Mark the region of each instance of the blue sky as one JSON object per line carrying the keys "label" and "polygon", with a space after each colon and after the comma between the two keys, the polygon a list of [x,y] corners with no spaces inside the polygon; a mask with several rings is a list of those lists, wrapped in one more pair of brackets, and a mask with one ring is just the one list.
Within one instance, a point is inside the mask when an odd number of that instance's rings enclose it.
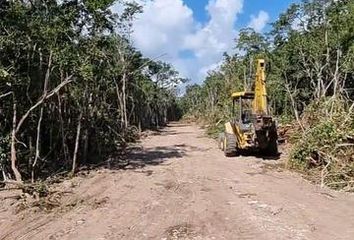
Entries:
{"label": "blue sky", "polygon": [[133,43],[135,47],[151,58],[156,58],[170,63],[180,72],[182,76],[190,79],[194,83],[201,83],[206,76],[208,71],[215,69],[219,66],[224,52],[231,52],[234,46],[240,29],[246,27],[252,27],[259,32],[264,32],[270,29],[269,23],[274,22],[281,12],[285,11],[289,5],[301,1],[299,0],[145,0],[141,0],[144,6],[144,12],[138,16],[134,23]]}
{"label": "blue sky", "polygon": [[[238,21],[235,27],[239,29],[247,25],[250,19],[250,15],[255,15],[261,10],[265,11],[269,14],[271,21],[275,20],[279,15],[279,14],[287,9],[290,4],[299,2],[299,0],[245,0],[243,7],[243,12],[240,16]],[[209,0],[183,0],[184,3],[193,10],[194,16],[198,21],[203,22],[207,22],[209,18],[208,14],[205,10],[205,6],[208,4]]]}

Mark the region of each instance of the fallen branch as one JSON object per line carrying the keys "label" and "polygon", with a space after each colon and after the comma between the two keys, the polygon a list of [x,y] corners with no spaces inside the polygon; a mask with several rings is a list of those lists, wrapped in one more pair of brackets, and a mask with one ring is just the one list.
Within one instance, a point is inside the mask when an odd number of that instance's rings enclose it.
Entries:
{"label": "fallen branch", "polygon": [[344,143],[342,144],[338,144],[336,145],[336,149],[342,147],[349,147],[354,146],[354,144],[352,143]]}
{"label": "fallen branch", "polygon": [[343,181],[339,182],[335,182],[329,183],[326,185],[329,186],[341,184],[348,184],[353,183],[354,185],[354,181]]}
{"label": "fallen branch", "polygon": [[20,129],[22,125],[32,111],[36,109],[39,106],[46,100],[53,96],[55,94],[60,91],[60,89],[71,82],[72,82],[71,77],[72,79],[72,75],[68,77],[55,88],[50,92],[48,94],[44,94],[37,103],[30,108],[22,117],[18,124],[17,123],[16,132],[15,130],[16,134]]}
{"label": "fallen branch", "polygon": [[1,95],[0,94],[0,99],[8,96],[12,94],[12,91],[9,92]]}
{"label": "fallen branch", "polygon": [[23,197],[20,195],[15,195],[13,196],[7,196],[2,198],[2,200],[12,199],[15,200],[19,200]]}

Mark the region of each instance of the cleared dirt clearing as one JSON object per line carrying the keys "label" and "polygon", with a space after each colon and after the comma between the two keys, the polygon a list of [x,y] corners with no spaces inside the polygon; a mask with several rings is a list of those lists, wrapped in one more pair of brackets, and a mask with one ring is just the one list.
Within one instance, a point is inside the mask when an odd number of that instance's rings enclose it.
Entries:
{"label": "cleared dirt clearing", "polygon": [[203,131],[196,126],[176,123],[169,127],[144,139],[142,143],[142,149],[134,151],[130,156],[133,161],[133,168],[125,170],[103,169],[61,184],[75,193],[63,198],[68,207],[48,214],[23,212],[16,215],[12,214],[6,200],[0,208],[0,239],[158,239],[306,239],[354,239],[354,196],[322,189],[307,182],[297,175],[277,168],[277,161],[250,157],[226,158],[217,148],[216,142],[204,136]]}

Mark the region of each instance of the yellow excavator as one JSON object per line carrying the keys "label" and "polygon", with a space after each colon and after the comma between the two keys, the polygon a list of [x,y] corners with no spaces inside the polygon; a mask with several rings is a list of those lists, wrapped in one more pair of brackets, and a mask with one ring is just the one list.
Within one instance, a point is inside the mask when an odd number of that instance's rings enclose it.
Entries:
{"label": "yellow excavator", "polygon": [[237,92],[232,94],[233,110],[233,119],[225,124],[225,131],[219,135],[219,148],[223,150],[226,157],[228,157],[237,155],[241,150],[256,150],[259,154],[266,155],[278,155],[278,150],[277,139],[278,139],[276,123],[274,119],[270,115],[267,102],[267,97],[265,73],[265,59],[257,59],[257,65],[256,78],[251,91],[246,90],[242,92]]}

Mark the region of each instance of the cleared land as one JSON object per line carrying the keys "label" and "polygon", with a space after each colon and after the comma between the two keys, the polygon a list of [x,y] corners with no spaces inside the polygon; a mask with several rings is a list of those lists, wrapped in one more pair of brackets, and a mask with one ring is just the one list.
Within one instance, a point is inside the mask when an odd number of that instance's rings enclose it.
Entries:
{"label": "cleared land", "polygon": [[42,211],[24,210],[14,215],[14,211],[20,206],[9,205],[15,202],[9,198],[9,192],[0,192],[0,198],[5,198],[0,207],[0,239],[167,239],[319,239],[354,239],[354,195],[341,193],[322,189],[307,182],[298,175],[284,170],[278,166],[281,160],[267,160],[250,156],[246,157],[226,158],[218,148],[216,142],[204,136],[203,130],[193,125],[174,123],[159,132],[153,133],[142,141],[141,146],[128,155],[132,163],[124,171],[109,163],[106,167],[58,184],[57,189],[69,192],[56,201],[61,203],[48,213]]}

